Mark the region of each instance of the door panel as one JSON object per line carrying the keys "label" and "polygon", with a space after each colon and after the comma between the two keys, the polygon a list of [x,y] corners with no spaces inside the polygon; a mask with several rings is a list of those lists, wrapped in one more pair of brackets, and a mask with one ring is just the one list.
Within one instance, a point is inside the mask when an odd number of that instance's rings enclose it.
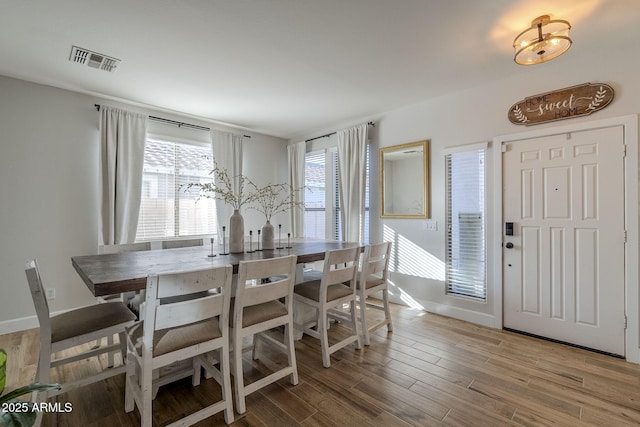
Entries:
{"label": "door panel", "polygon": [[550,228],[550,252],[551,262],[550,266],[551,306],[551,317],[560,320],[565,320],[565,313],[564,309],[565,305],[564,299],[565,279],[564,268],[565,262],[564,258],[565,250],[565,232],[563,228],[555,227]]}
{"label": "door panel", "polygon": [[539,227],[522,227],[522,249],[523,257],[528,261],[523,264],[524,270],[523,281],[522,286],[524,294],[523,311],[527,313],[537,314],[541,314],[540,309],[541,292],[540,273],[539,269],[540,261],[540,231]]}
{"label": "door panel", "polygon": [[510,328],[617,354],[624,355],[624,153],[622,126],[536,138],[508,143],[503,156],[503,221],[514,222],[514,236],[503,236],[503,241],[513,243],[512,249],[503,249],[504,326]]}

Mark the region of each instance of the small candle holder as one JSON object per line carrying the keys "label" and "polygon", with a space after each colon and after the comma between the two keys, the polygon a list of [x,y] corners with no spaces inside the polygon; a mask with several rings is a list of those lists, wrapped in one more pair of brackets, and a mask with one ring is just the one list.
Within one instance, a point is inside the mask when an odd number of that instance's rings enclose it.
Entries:
{"label": "small candle holder", "polygon": [[291,233],[287,233],[287,244],[286,248],[289,249],[293,248],[292,247],[291,242]]}
{"label": "small candle holder", "polygon": [[278,227],[278,247],[277,245],[276,249],[283,249],[284,247],[282,246],[281,239],[281,224],[279,224]]}
{"label": "small candle holder", "polygon": [[213,238],[212,236],[210,240],[211,242],[211,253],[208,254],[210,255],[206,255],[210,258],[212,258],[217,255],[213,253]]}
{"label": "small candle holder", "polygon": [[207,256],[210,257],[216,257],[216,254],[214,252],[214,239],[212,236],[210,239],[211,246],[211,250],[209,255]]}
{"label": "small candle holder", "polygon": [[256,251],[262,251],[261,246],[260,248],[261,240],[261,231],[259,228],[257,231],[257,247]]}
{"label": "small candle holder", "polygon": [[227,255],[230,253],[226,251],[226,226],[222,226],[222,230],[223,246],[223,253],[222,251],[221,255]]}
{"label": "small candle holder", "polygon": [[249,230],[249,250],[245,252],[247,253],[251,253],[255,252],[252,248],[252,230]]}

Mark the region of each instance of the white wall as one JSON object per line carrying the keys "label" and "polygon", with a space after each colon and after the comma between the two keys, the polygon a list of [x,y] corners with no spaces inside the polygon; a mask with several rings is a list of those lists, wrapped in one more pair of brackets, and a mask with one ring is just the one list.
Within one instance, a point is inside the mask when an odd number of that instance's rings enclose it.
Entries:
{"label": "white wall", "polygon": [[[525,97],[586,82],[603,82],[611,85],[616,93],[611,105],[591,116],[535,126],[536,129],[638,113],[640,86],[637,71],[640,67],[640,58],[621,46],[617,49],[598,49],[597,54],[581,57],[570,52],[556,60],[532,67],[520,67],[512,63],[505,63],[505,67],[517,67],[519,74],[515,77],[374,116],[364,118],[296,138],[295,142],[364,121],[375,120],[376,128],[371,130],[372,152],[372,241],[381,241],[384,231],[398,240],[400,271],[393,273],[395,299],[436,312],[489,325],[495,324],[497,309],[492,303],[494,293],[500,289],[489,271],[488,303],[481,303],[444,295],[445,229],[443,148],[491,140],[496,136],[532,129],[511,124],[507,118],[508,107]],[[0,333],[6,332],[14,323],[6,321],[34,315],[23,272],[25,260],[38,257],[46,285],[57,287],[57,298],[51,303],[53,311],[93,302],[92,297],[71,266],[70,256],[96,252],[98,199],[97,191],[98,137],[98,115],[93,107],[94,102],[114,103],[70,92],[8,78],[0,77],[0,225],[0,268],[2,296],[0,300]],[[437,231],[424,231],[420,220],[381,220],[379,216],[377,148],[423,139],[431,139],[431,212],[438,225]],[[286,179],[287,154],[279,139],[252,134],[246,146],[245,173],[253,179],[280,182]],[[488,183],[487,206],[493,206],[491,146],[487,155]],[[245,229],[257,229],[264,222],[257,213],[247,211]],[[493,234],[491,215],[501,214],[489,211],[489,237]],[[629,35],[630,45],[638,38]],[[276,221],[288,224],[285,216]]]}
{"label": "white wall", "polygon": [[[288,183],[288,156],[286,148],[286,142],[280,139],[245,132],[246,135],[252,135],[252,139],[245,139],[243,146],[243,173],[257,185],[262,186],[267,184]],[[245,233],[248,237],[249,230],[253,230],[254,242],[257,238],[257,230],[263,226],[266,221],[263,214],[251,209],[243,208],[242,212],[245,222]],[[282,225],[283,239],[291,229],[289,217],[286,213],[275,214],[271,221],[275,227],[275,238],[278,239],[278,224]]]}
{"label": "white wall", "polygon": [[[206,126],[213,125],[161,112],[147,110],[72,92],[0,76],[0,236],[0,334],[38,325],[24,273],[25,262],[37,257],[45,287],[56,287],[56,298],[50,302],[50,311],[55,312],[93,303],[94,299],[71,265],[70,256],[97,253],[99,200],[98,185],[99,133],[99,114],[94,107],[95,103],[116,106],[149,114]],[[250,136],[245,145],[245,171],[253,180],[269,179],[282,181],[286,176],[286,141],[254,133],[244,132]],[[264,221],[259,218],[248,218],[248,227],[260,227]],[[215,127],[227,131],[242,132],[238,130]]]}
{"label": "white wall", "polygon": [[[375,153],[380,148],[425,139],[431,139],[430,191],[431,216],[437,223],[437,231],[424,231],[422,221],[406,219],[379,219],[379,207],[372,205],[371,222],[371,242],[391,238],[395,240],[398,269],[391,276],[394,283],[394,300],[435,312],[491,326],[498,324],[499,309],[493,306],[494,293],[500,291],[500,284],[493,279],[493,271],[489,270],[487,303],[445,295],[444,278],[445,244],[445,203],[444,148],[480,142],[490,142],[496,136],[514,133],[533,129],[511,124],[507,117],[508,109],[515,103],[528,96],[587,82],[601,82],[610,84],[615,89],[615,98],[607,108],[590,116],[534,126],[539,129],[639,113],[640,105],[637,95],[640,91],[640,81],[637,76],[640,58],[621,48],[598,50],[598,54],[580,57],[569,52],[556,60],[536,66],[524,67],[505,62],[504,67],[516,67],[520,74],[515,77],[374,116],[365,117],[360,120],[336,124],[333,129],[341,129],[360,122],[372,120],[377,124],[371,133],[372,143],[372,203],[378,199],[378,157]],[[491,210],[493,203],[492,187],[493,149],[490,144],[487,154],[487,195],[489,238],[494,234],[492,215],[501,215]],[[326,132],[326,128],[303,137],[310,138]],[[489,246],[501,243],[490,240]],[[487,265],[492,266],[494,261],[491,257]]]}

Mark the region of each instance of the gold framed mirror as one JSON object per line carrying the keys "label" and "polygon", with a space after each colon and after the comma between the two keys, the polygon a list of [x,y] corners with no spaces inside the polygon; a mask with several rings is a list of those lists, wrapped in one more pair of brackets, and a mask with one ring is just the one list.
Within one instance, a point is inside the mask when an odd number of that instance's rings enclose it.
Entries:
{"label": "gold framed mirror", "polygon": [[380,150],[380,186],[381,218],[407,218],[424,219],[429,217],[429,139],[382,148]]}

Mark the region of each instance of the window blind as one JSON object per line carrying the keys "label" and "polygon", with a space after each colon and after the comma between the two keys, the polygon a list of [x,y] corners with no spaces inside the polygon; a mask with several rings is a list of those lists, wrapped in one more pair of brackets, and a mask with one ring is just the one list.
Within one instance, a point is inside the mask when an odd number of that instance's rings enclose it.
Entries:
{"label": "window blind", "polygon": [[486,254],[485,191],[485,149],[458,151],[446,155],[447,217],[446,284],[447,293],[486,300]]}
{"label": "window blind", "polygon": [[326,161],[325,150],[314,152],[305,154],[305,192],[304,223],[304,236],[309,237],[324,239],[326,238]]}
{"label": "window blind", "polygon": [[339,171],[337,150],[333,150],[330,152],[331,158],[331,166],[333,186],[333,199],[334,197],[333,206],[334,206],[332,223],[333,227],[331,238],[335,240],[342,240],[342,233],[340,197],[340,186]]}
{"label": "window blind", "polygon": [[187,191],[186,184],[212,182],[212,178],[209,174],[213,167],[211,148],[207,145],[195,145],[148,139],[145,145],[142,198],[136,240],[151,240],[171,237],[214,234],[217,227],[214,199],[200,197],[197,191]]}
{"label": "window blind", "polygon": [[363,240],[364,244],[369,244],[369,238],[370,206],[370,150],[370,144],[366,144],[366,166],[365,189],[365,194],[364,231]]}
{"label": "window blind", "polygon": [[[338,157],[336,149],[323,149],[318,151],[310,152],[305,155],[305,200],[304,223],[304,235],[308,237],[341,240],[342,236],[342,226],[341,222]],[[364,232],[364,242],[368,244],[369,228],[369,182],[370,152],[369,145],[367,145]]]}

